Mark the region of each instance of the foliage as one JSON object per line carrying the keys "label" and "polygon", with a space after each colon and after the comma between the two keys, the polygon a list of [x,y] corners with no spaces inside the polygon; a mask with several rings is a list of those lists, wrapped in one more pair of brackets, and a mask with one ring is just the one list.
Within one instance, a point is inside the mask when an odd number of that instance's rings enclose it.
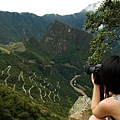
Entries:
{"label": "foliage", "polygon": [[119,37],[120,29],[120,0],[104,0],[101,4],[99,8],[93,13],[86,13],[87,19],[85,23],[85,27],[84,25],[85,30],[86,30],[94,34],[94,38],[93,39],[90,43],[90,51],[91,55],[88,59],[88,63],[91,64],[95,64],[101,61],[102,57],[104,56],[106,52],[110,50],[111,46],[110,46],[112,43],[117,41],[120,40],[120,35]]}
{"label": "foliage", "polygon": [[[8,92],[12,92],[11,95],[6,95],[9,96],[4,98],[9,102],[5,102],[6,106],[8,106],[7,108],[3,108],[3,110],[1,106],[1,110],[5,111],[5,114],[7,114],[5,119],[14,119],[14,115],[18,114],[17,118],[24,119],[28,119],[26,118],[32,119],[31,117],[31,113],[30,113],[26,110],[28,106],[27,104],[26,107],[16,108],[15,106],[19,104],[23,104],[18,106],[20,107],[25,103],[17,103],[16,101],[20,102],[19,101],[18,99],[22,99],[20,100],[25,101],[21,98],[19,98],[19,95],[17,96],[12,95],[12,93],[16,92],[16,91],[20,93],[21,95],[26,96],[32,103],[32,101],[39,105],[42,104],[48,108],[47,110],[46,108],[41,110],[43,118],[41,116],[41,120],[45,118],[45,120],[47,119],[46,116],[48,116],[48,119],[58,119],[56,118],[63,120],[67,118],[68,112],[70,108],[78,97],[78,94],[73,90],[69,84],[69,81],[72,77],[73,73],[69,72],[71,68],[65,70],[63,69],[62,68],[63,72],[62,75],[58,69],[62,67],[58,61],[57,63],[51,60],[51,58],[49,57],[41,51],[38,41],[36,39],[34,42],[27,40],[29,41],[24,41],[25,49],[26,50],[22,52],[16,51],[12,52],[9,54],[5,54],[7,53],[0,52],[0,64],[1,62],[0,69],[0,82],[3,83],[5,88],[6,88],[6,86],[10,88]],[[30,96],[29,91],[31,87],[31,86],[35,86],[31,89],[31,94],[32,98],[30,100]],[[60,98],[58,100],[58,96],[54,101],[54,94],[59,95]],[[40,90],[42,91],[41,94],[44,100],[44,103],[40,96]],[[48,94],[50,93],[51,90],[51,98],[48,98]],[[30,108],[31,110],[36,111],[37,108],[32,107],[34,109]],[[72,76],[68,79],[64,75]],[[18,112],[20,108],[21,112],[23,109],[23,112],[19,113]],[[1,85],[0,87],[1,91],[3,89]],[[34,77],[30,79],[30,76],[34,76]],[[60,66],[56,67],[58,63],[59,65]],[[13,99],[17,100],[15,101],[11,100]],[[46,92],[46,98],[45,96],[44,98],[45,94]],[[35,114],[39,114],[37,113],[35,111]],[[3,99],[3,96],[0,98]],[[23,90],[23,86],[24,84],[24,88]],[[5,92],[0,92],[3,93]]]}
{"label": "foliage", "polygon": [[[9,119],[10,120],[37,120],[35,119],[40,120],[52,120],[50,119],[59,120],[65,120],[66,118],[65,119],[66,115],[65,117],[63,114],[64,118],[61,116],[60,116],[58,111],[59,111],[58,109],[57,114],[52,111],[49,110],[50,106],[49,108],[50,104],[46,108],[44,104],[39,104],[35,101],[30,100],[30,98],[22,96],[21,94],[15,91],[9,89],[9,88],[2,84],[0,84],[0,89],[1,87],[0,92],[0,119],[3,120]],[[54,109],[58,108],[59,110],[58,106],[55,106],[54,104]]]}

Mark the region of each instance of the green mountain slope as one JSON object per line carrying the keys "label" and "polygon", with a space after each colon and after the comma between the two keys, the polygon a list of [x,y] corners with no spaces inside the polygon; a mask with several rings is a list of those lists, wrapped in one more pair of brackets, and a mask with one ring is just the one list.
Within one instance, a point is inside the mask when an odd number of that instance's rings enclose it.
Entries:
{"label": "green mountain slope", "polygon": [[18,40],[23,36],[29,37],[36,36],[36,39],[38,39],[42,37],[45,32],[46,32],[47,28],[45,25],[44,20],[44,18],[37,16],[33,14],[27,13],[21,13],[21,14],[14,12],[12,13],[8,12],[4,12],[0,11],[0,43],[7,44],[10,42],[20,41]]}
{"label": "green mountain slope", "polygon": [[[92,38],[92,35],[84,31],[80,30],[76,28],[73,28],[56,20],[52,22],[48,28],[48,30],[47,32],[39,42],[40,42],[40,46],[41,50],[49,56],[54,62],[59,63],[59,65],[58,65],[61,72],[65,70],[66,69],[72,69],[72,66],[74,66],[73,70],[77,75],[77,73],[80,74],[83,69],[83,65],[85,65],[86,59],[89,54],[89,42]],[[70,79],[70,77],[71,73],[69,73],[67,78]],[[72,76],[74,74],[73,72]],[[67,72],[66,75],[67,77]],[[66,66],[67,65],[69,66]]]}
{"label": "green mountain slope", "polygon": [[[27,39],[29,38],[22,37],[19,42],[15,43],[10,43],[7,45],[0,45],[0,75],[1,91],[5,86],[4,92],[9,91],[11,99],[12,99],[11,104],[15,103],[14,102],[14,96],[17,100],[21,95],[27,101],[30,100],[30,104],[24,103],[28,105],[26,105],[35,107],[35,117],[43,118],[39,120],[45,119],[49,119],[53,118],[62,120],[67,119],[68,113],[69,110],[80,94],[77,93],[70,85],[70,80],[77,74],[82,74],[82,77],[78,79],[80,82],[80,84],[84,86],[84,91],[90,96],[90,81],[87,81],[85,74],[83,74],[84,70],[83,66],[86,61],[88,53],[87,51],[89,47],[88,44],[89,41],[92,36],[86,32],[73,28],[58,21],[54,21],[49,27],[47,32],[42,39],[38,41],[34,37]],[[10,118],[19,118],[16,115],[18,111],[16,111],[13,115],[12,112],[16,107],[17,103],[10,109],[4,108],[2,109],[7,109]],[[21,108],[25,113],[20,112],[20,117],[26,116],[31,117],[31,113],[28,111],[26,114],[26,109]],[[41,107],[41,103],[46,109],[47,106],[47,110],[40,111]],[[5,98],[1,95],[1,102]],[[10,102],[6,103],[7,107]],[[15,95],[11,96],[15,91]],[[85,36],[89,36],[89,40],[87,37]],[[20,94],[17,96],[16,98],[16,94]],[[42,114],[45,114],[44,118]],[[35,106],[38,105],[38,107]],[[7,96],[9,95],[4,95]]]}
{"label": "green mountain slope", "polygon": [[[0,115],[0,119],[3,120],[37,120],[52,120],[50,119],[59,120],[66,120],[67,118],[66,116],[67,112],[65,112],[66,111],[64,107],[64,114],[62,111],[63,108],[54,103],[49,103],[49,105],[43,103],[39,103],[34,100],[31,101],[31,99],[27,97],[25,97],[19,93],[7,87],[2,84],[0,84]],[[55,112],[57,108],[57,112],[55,114]]]}
{"label": "green mountain slope", "polygon": [[[0,83],[5,86],[10,90],[7,91],[11,91],[11,103],[7,100],[8,103],[4,103],[6,107],[8,105],[6,104],[11,104],[10,109],[4,108],[2,109],[7,109],[7,110],[11,115],[7,117],[19,118],[20,117],[15,115],[18,111],[17,109],[16,112],[13,116],[13,114],[11,110],[12,109],[16,109],[16,102],[15,107],[11,105],[14,104],[12,100],[14,96],[12,91],[16,92],[16,91],[20,93],[22,96],[26,96],[25,100],[26,99],[28,99],[32,102],[36,101],[35,102],[35,105],[33,104],[34,108],[35,106],[35,111],[37,109],[36,104],[42,105],[48,107],[45,110],[41,108],[45,113],[42,114],[48,114],[44,116],[43,115],[44,120],[48,115],[48,119],[52,119],[52,118],[51,114],[56,114],[57,117],[57,113],[61,115],[61,120],[62,120],[62,117],[66,118],[69,108],[75,100],[76,95],[74,95],[74,92],[70,87],[66,81],[66,79],[60,75],[57,70],[53,68],[51,64],[45,59],[41,57],[35,53],[33,51],[26,48],[26,51],[21,53],[13,51],[15,53],[11,52],[10,54],[0,52],[0,60],[1,64],[0,69]],[[62,108],[63,106],[64,108],[64,114],[60,111],[57,110]],[[40,115],[35,117],[42,118],[39,116],[42,116],[38,110],[35,114],[40,114]],[[21,108],[21,112],[20,113],[22,117],[22,111],[24,112],[28,111]],[[29,112],[25,114],[27,114],[29,118],[32,115],[28,115]],[[18,97],[17,95],[16,99],[23,99]],[[3,95],[2,97],[1,95],[1,99],[4,99]],[[0,87],[1,91],[4,88]],[[8,97],[10,97],[8,95],[4,95]],[[4,92],[6,93],[6,88]],[[27,105],[25,107],[27,110]],[[48,113],[50,112],[48,111],[54,111],[52,112]],[[25,105],[28,102],[26,101]],[[70,97],[74,96],[73,97],[73,98]],[[54,119],[54,115],[53,116]]]}

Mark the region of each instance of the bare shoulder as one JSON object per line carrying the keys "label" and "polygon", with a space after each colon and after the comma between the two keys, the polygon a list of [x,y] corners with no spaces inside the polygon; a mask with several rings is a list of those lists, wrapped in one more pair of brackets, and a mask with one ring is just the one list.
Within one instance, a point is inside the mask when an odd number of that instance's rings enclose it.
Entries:
{"label": "bare shoulder", "polygon": [[106,116],[114,116],[112,117],[117,118],[116,120],[118,120],[120,120],[120,119],[119,119],[118,118],[120,118],[120,116],[119,112],[120,114],[120,109],[116,109],[119,108],[120,108],[120,101],[116,100],[112,98],[107,98],[103,100],[95,107],[94,111],[93,109],[93,114],[99,118],[102,118]]}
{"label": "bare shoulder", "polygon": [[120,101],[114,99],[110,97],[111,98],[107,98],[101,101],[100,103],[102,107],[103,108],[107,111],[113,112],[114,109],[114,112],[116,108],[120,108]]}
{"label": "bare shoulder", "polygon": [[120,120],[120,108],[119,110],[120,106],[120,101],[112,98],[110,98],[112,97],[108,98],[102,101],[103,106],[104,104],[104,109],[106,109],[108,113],[112,116],[117,120]]}
{"label": "bare shoulder", "polygon": [[102,101],[104,103],[102,104],[111,105],[116,105],[116,104],[120,105],[120,101],[115,99],[111,97],[107,98]]}
{"label": "bare shoulder", "polygon": [[107,98],[101,101],[100,104],[106,107],[111,107],[112,105],[112,108],[114,104],[115,106],[117,102],[118,101],[114,99],[110,97],[111,98]]}

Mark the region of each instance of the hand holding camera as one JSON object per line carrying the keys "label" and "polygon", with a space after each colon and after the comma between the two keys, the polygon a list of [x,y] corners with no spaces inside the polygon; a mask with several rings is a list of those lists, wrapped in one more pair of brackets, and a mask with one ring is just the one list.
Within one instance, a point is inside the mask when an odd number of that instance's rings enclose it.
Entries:
{"label": "hand holding camera", "polygon": [[[93,85],[94,83],[100,85],[102,84],[100,78],[100,72],[101,64],[98,64],[94,66],[91,65],[85,66],[85,70],[87,74],[91,75],[91,78]],[[93,81],[93,79],[94,79],[94,80]]]}

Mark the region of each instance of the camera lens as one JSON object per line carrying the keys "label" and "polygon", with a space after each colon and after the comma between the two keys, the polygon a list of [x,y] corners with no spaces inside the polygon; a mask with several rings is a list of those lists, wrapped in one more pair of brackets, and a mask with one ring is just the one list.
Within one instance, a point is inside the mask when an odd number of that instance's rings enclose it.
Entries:
{"label": "camera lens", "polygon": [[90,74],[94,72],[95,69],[96,68],[90,65],[85,67],[86,73],[90,75]]}

